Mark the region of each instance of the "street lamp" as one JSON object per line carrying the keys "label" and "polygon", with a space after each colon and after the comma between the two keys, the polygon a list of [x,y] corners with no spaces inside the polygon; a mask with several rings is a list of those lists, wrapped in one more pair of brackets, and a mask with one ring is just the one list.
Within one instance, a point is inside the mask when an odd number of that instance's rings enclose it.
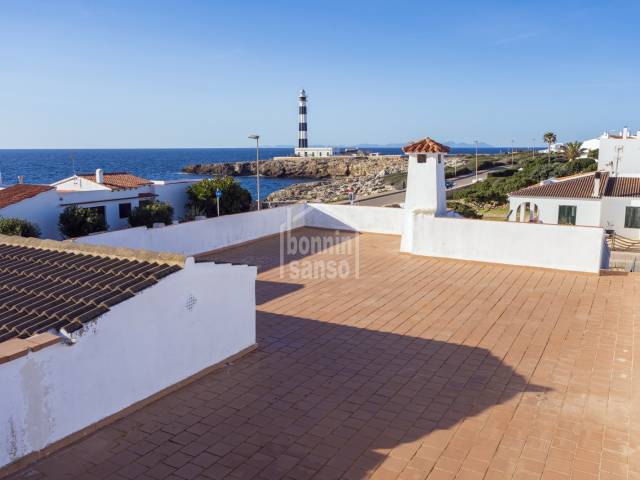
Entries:
{"label": "street lamp", "polygon": [[511,140],[511,167],[513,167],[514,159],[514,140]]}
{"label": "street lamp", "polygon": [[478,180],[478,140],[476,140],[474,141],[475,145],[475,181],[477,184]]}
{"label": "street lamp", "polygon": [[259,140],[260,136],[256,134],[248,135],[248,138],[256,140],[256,171],[257,193],[257,209],[260,210],[260,183],[259,160]]}

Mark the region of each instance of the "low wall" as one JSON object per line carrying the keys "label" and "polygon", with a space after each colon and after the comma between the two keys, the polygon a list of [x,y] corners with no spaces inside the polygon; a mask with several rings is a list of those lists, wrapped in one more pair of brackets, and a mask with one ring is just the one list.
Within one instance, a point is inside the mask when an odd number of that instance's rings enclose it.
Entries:
{"label": "low wall", "polygon": [[390,208],[384,207],[326,204],[309,204],[306,216],[305,225],[311,227],[337,229],[376,233],[401,235],[403,226],[404,210],[399,208]]}
{"label": "low wall", "polygon": [[604,232],[602,228],[594,227],[577,227],[562,225],[554,225],[444,218],[415,211],[412,218],[408,216],[406,232],[403,236],[401,250],[405,252],[421,255],[507,264],[565,270],[597,273],[607,262],[606,253],[603,249],[604,239]]}
{"label": "low wall", "polygon": [[75,242],[89,244],[114,246],[192,255],[222,248],[276,234],[282,231],[306,226],[314,227],[400,235],[402,231],[403,210],[394,208],[320,204],[297,204],[289,206],[224,216],[157,228],[136,227],[77,238]]}
{"label": "low wall", "polygon": [[284,226],[295,228],[304,226],[306,207],[305,203],[290,206],[236,214],[156,228],[137,227],[78,238],[76,242],[81,243],[133,248],[190,255],[218,249],[279,233]]}
{"label": "low wall", "polygon": [[0,467],[84,429],[255,344],[255,267],[193,262],[190,257],[184,269],[169,276],[125,302],[116,305],[108,312],[74,334],[78,341],[73,345],[55,344],[0,365]]}

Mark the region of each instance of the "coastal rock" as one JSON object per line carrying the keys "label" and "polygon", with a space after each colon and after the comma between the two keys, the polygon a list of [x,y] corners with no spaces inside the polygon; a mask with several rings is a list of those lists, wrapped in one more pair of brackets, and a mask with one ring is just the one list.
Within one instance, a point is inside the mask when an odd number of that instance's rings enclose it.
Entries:
{"label": "coastal rock", "polygon": [[[350,156],[318,157],[280,157],[260,162],[260,175],[274,177],[315,178],[320,179],[336,177],[354,177],[375,175],[383,171],[387,174],[407,171],[407,160],[405,156],[370,156],[354,157]],[[231,162],[229,163],[197,164],[184,167],[183,171],[188,173],[214,175],[243,176],[256,175],[256,162]]]}
{"label": "coastal rock", "polygon": [[360,198],[375,194],[394,190],[393,186],[385,182],[384,177],[376,175],[371,175],[338,179],[327,181],[314,182],[295,184],[272,193],[267,197],[267,201],[276,203],[283,202],[308,201],[311,202],[334,202],[348,199],[350,187],[357,198]]}

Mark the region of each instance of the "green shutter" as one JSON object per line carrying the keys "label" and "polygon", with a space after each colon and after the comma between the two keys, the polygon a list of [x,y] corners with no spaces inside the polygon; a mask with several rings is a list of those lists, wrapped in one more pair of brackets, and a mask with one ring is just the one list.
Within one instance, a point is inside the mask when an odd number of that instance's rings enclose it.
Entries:
{"label": "green shutter", "polygon": [[575,206],[559,205],[558,222],[558,224],[576,225],[576,217],[577,207]]}
{"label": "green shutter", "polygon": [[626,207],[625,216],[625,225],[624,223],[625,228],[640,228],[640,207]]}

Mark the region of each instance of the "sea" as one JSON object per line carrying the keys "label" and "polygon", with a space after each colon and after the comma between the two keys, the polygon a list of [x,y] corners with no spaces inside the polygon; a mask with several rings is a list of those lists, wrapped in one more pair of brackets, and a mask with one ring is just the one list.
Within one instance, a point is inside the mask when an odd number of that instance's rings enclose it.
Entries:
{"label": "sea", "polygon": [[[255,160],[256,152],[254,148],[195,148],[188,149],[0,149],[0,184],[9,185],[17,183],[19,175],[24,176],[24,183],[49,184],[77,173],[91,173],[100,167],[106,172],[127,171],[147,179],[166,180],[186,178],[206,178],[192,174],[187,174],[181,171],[183,167],[192,164],[249,161]],[[261,197],[265,197],[270,193],[292,184],[313,181],[313,179],[295,178],[275,178],[261,177],[260,182]],[[264,160],[279,156],[288,156],[293,154],[293,148],[267,148],[260,148],[260,157]],[[238,181],[255,197],[256,185],[256,177],[238,177]],[[400,148],[383,147],[366,149],[383,154],[402,154]],[[478,154],[493,154],[510,151],[509,148],[478,148]],[[451,154],[466,154],[475,153],[475,148],[453,148]]]}

